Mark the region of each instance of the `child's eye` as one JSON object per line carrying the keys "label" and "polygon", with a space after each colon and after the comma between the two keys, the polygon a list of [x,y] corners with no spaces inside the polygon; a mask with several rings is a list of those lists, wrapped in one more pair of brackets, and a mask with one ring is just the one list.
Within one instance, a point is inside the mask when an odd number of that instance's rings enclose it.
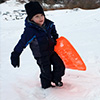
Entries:
{"label": "child's eye", "polygon": [[44,16],[42,13],[41,16]]}
{"label": "child's eye", "polygon": [[37,19],[39,16],[36,16]]}

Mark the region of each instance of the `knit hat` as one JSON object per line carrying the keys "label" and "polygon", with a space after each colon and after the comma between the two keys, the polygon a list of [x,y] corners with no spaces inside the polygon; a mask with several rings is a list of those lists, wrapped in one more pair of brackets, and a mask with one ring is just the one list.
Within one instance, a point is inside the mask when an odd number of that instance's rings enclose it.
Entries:
{"label": "knit hat", "polygon": [[29,20],[31,20],[34,15],[39,14],[43,14],[45,16],[42,6],[38,3],[40,2],[34,1],[35,2],[30,1],[29,3],[25,4],[26,13],[27,13]]}

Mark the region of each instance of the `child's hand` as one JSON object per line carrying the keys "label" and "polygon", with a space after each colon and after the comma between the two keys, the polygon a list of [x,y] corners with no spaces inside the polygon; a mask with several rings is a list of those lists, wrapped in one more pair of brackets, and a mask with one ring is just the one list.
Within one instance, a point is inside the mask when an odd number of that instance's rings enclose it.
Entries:
{"label": "child's hand", "polygon": [[19,67],[20,64],[19,55],[18,53],[14,51],[14,52],[11,53],[11,64],[15,67],[13,68]]}

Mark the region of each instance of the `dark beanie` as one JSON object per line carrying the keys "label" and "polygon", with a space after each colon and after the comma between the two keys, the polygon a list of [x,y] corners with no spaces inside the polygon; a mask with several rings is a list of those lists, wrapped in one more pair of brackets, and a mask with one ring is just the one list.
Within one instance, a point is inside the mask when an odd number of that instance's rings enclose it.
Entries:
{"label": "dark beanie", "polygon": [[43,14],[45,16],[42,6],[38,3],[40,2],[34,1],[35,2],[30,1],[29,3],[25,4],[26,13],[27,13],[29,19],[31,20],[34,15],[39,14]]}

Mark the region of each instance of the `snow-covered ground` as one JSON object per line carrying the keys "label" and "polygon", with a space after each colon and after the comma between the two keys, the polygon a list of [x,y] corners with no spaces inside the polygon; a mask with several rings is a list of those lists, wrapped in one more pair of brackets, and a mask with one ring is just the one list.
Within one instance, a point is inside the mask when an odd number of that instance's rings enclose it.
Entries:
{"label": "snow-covered ground", "polygon": [[0,100],[100,100],[100,9],[90,10],[83,10],[79,9],[69,10],[64,10],[46,11],[45,13],[47,18],[48,18],[54,21],[58,32],[60,36],[65,36],[73,45],[81,56],[87,67],[87,69],[85,72],[68,69],[66,69],[66,72],[64,77],[63,78],[64,86],[60,88],[56,87],[57,88],[51,88],[44,90],[40,88],[39,72],[40,74],[39,68],[36,63],[28,46],[23,52],[20,58],[21,64],[19,70],[18,68],[14,69],[10,63],[10,55],[14,47],[20,38],[21,34],[23,33],[24,27],[24,20],[26,16],[24,13],[23,19],[15,19],[14,21],[12,16],[9,17],[9,14],[5,16],[3,13],[9,12],[15,16],[16,14],[12,12],[15,10],[19,10],[20,8],[20,11],[24,10],[24,6],[22,5],[16,5],[9,6],[11,5],[6,3],[0,5]]}

